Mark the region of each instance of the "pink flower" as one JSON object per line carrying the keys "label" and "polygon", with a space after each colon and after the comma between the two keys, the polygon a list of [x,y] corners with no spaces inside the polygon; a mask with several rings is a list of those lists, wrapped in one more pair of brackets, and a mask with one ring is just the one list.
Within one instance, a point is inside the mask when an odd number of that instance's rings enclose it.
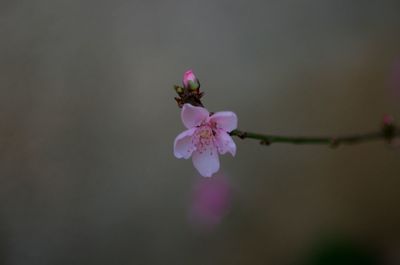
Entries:
{"label": "pink flower", "polygon": [[191,90],[195,90],[199,88],[200,86],[200,84],[198,80],[194,74],[192,70],[189,70],[184,73],[183,82],[185,88],[190,88]]}
{"label": "pink flower", "polygon": [[219,170],[219,159],[218,154],[224,154],[228,152],[233,156],[236,154],[236,146],[228,132],[237,128],[237,117],[235,113],[227,111],[218,112],[211,115],[205,108],[192,106],[191,104],[184,104],[182,108],[181,116],[183,123],[187,129],[176,137],[174,144],[174,155],[178,158],[188,159],[191,155],[194,166],[202,176],[210,177]]}

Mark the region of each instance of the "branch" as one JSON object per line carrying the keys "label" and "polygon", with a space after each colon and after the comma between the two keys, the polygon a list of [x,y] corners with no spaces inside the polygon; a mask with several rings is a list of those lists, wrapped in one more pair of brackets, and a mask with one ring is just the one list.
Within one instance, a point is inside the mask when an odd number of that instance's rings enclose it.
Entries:
{"label": "branch", "polygon": [[[356,144],[379,140],[384,140],[390,144],[395,138],[400,137],[400,131],[394,124],[392,117],[386,115],[383,120],[381,130],[374,132],[361,134],[357,134],[337,137],[305,137],[287,136],[263,134],[256,133],[237,130],[230,132],[230,136],[236,136],[242,139],[246,139],[246,138],[258,140],[264,145],[269,145],[273,143],[278,143],[324,145],[328,145],[332,147],[336,147],[343,144]],[[191,70],[190,70],[185,73],[183,83],[183,87],[176,85],[173,87],[178,95],[175,99],[178,105],[181,109],[184,104],[188,103],[195,106],[204,107],[204,106],[201,100],[204,94],[205,93],[200,91],[200,83]]]}
{"label": "branch", "polygon": [[231,136],[236,136],[242,139],[252,139],[259,140],[261,145],[269,145],[273,143],[303,144],[307,144],[328,145],[332,147],[336,147],[343,144],[356,144],[373,141],[380,140],[384,140],[390,143],[393,139],[400,136],[400,130],[396,129],[393,124],[389,123],[390,124],[384,124],[381,131],[374,132],[361,134],[357,134],[337,137],[306,137],[286,136],[276,135],[262,134],[250,132],[235,130],[230,133]]}

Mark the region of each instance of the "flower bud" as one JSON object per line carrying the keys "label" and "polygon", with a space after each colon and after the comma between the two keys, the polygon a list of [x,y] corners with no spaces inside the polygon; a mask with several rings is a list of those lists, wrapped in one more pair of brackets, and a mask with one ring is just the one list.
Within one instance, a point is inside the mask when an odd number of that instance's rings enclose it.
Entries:
{"label": "flower bud", "polygon": [[183,94],[184,90],[183,88],[177,85],[175,85],[174,88],[177,94],[179,95]]}
{"label": "flower bud", "polygon": [[192,70],[189,70],[184,73],[183,81],[184,87],[189,89],[190,90],[194,91],[199,89],[200,88],[200,84],[198,80],[194,74]]}

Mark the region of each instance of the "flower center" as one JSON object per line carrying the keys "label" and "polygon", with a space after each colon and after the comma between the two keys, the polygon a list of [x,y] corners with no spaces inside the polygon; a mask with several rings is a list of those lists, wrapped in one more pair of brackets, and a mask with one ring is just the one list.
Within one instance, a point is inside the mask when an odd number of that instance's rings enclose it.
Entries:
{"label": "flower center", "polygon": [[214,132],[210,126],[208,125],[201,125],[196,131],[194,136],[193,139],[193,144],[196,146],[197,150],[201,153],[207,151],[207,149],[211,149],[209,151],[213,151],[211,150],[214,144]]}

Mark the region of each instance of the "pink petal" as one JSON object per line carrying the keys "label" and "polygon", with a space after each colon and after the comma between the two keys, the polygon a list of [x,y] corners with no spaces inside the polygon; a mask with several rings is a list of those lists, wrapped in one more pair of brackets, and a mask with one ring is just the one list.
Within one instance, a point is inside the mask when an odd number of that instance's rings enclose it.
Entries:
{"label": "pink petal", "polygon": [[228,111],[223,111],[221,112],[217,112],[210,117],[209,120],[211,122],[215,122],[217,126],[217,128],[222,129],[227,132],[230,132],[236,129],[237,127],[238,120],[236,114],[232,112]]}
{"label": "pink petal", "polygon": [[206,121],[209,116],[209,113],[205,108],[193,106],[190,104],[184,104],[182,108],[181,117],[182,121],[186,128],[190,129],[199,125],[204,121]]}
{"label": "pink petal", "polygon": [[210,145],[207,149],[202,152],[196,151],[193,154],[192,159],[194,166],[199,172],[202,176],[206,177],[210,177],[219,170],[219,159],[217,149],[212,145]]}
{"label": "pink petal", "polygon": [[236,152],[236,145],[233,140],[231,136],[229,134],[222,130],[220,130],[216,133],[215,138],[217,147],[220,154],[224,154],[228,152],[231,153],[232,156],[235,156]]}
{"label": "pink petal", "polygon": [[174,145],[174,153],[175,157],[180,158],[188,159],[196,148],[192,142],[192,137],[196,129],[197,128],[192,128],[181,133],[175,138]]}

